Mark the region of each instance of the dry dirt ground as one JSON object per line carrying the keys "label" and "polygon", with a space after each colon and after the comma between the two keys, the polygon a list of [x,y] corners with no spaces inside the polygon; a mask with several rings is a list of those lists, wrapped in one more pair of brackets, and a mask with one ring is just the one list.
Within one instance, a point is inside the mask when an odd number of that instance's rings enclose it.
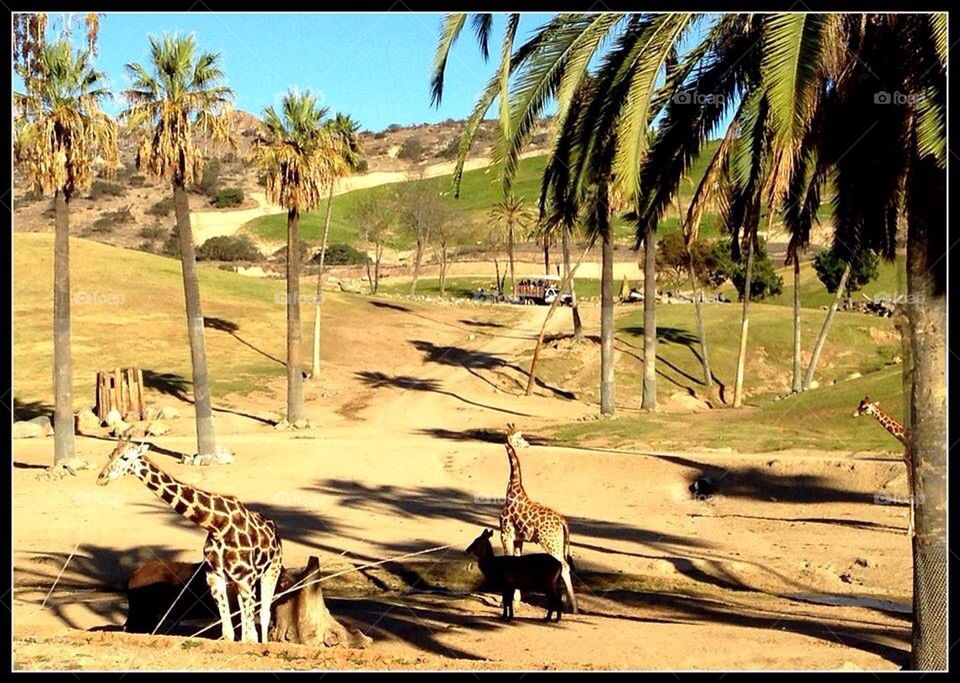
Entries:
{"label": "dry dirt ground", "polygon": [[[276,432],[263,415],[274,414],[280,401],[271,387],[217,410],[218,437],[238,455],[234,465],[203,468],[180,465],[174,456],[194,449],[190,404],[176,404],[183,414],[170,434],[153,440],[153,460],[176,477],[205,489],[233,494],[278,522],[287,566],[300,567],[315,553],[330,573],[437,546],[444,550],[349,574],[325,588],[332,613],[374,638],[368,650],[326,649],[286,644],[240,644],[180,636],[139,636],[117,632],[125,618],[125,599],[119,589],[132,567],[150,558],[198,561],[204,535],[130,478],[100,489],[93,483],[113,444],[106,440],[79,437],[76,449],[95,467],[54,483],[37,478],[52,457],[52,439],[15,441],[13,470],[14,660],[15,669],[458,669],[897,669],[907,662],[910,628],[911,570],[905,506],[875,504],[874,491],[903,489],[901,466],[889,456],[799,451],[758,454],[723,452],[656,453],[558,448],[535,437],[549,425],[589,413],[589,406],[544,395],[517,397],[520,371],[499,360],[530,341],[545,309],[522,309],[512,326],[472,319],[468,310],[447,307],[426,316],[394,303],[384,303],[384,325],[366,336],[384,349],[415,344],[419,355],[382,353],[379,366],[342,364],[308,389],[310,430]],[[527,493],[564,513],[570,520],[581,612],[549,625],[540,622],[541,607],[524,603],[514,624],[500,623],[496,597],[471,591],[478,573],[462,551],[484,526],[494,526],[508,473],[501,432],[508,421],[517,423],[533,444],[520,452]],[[704,471],[720,472],[727,483],[709,500],[691,500],[686,485]],[[151,396],[154,405],[173,404],[167,396]]]}

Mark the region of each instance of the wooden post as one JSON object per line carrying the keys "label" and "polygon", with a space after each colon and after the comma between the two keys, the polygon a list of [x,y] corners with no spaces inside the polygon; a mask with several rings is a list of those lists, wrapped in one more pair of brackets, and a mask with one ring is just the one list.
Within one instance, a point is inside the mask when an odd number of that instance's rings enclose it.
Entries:
{"label": "wooden post", "polygon": [[116,368],[112,370],[98,370],[96,378],[96,413],[101,421],[105,420],[110,410],[117,410],[123,417],[133,412],[140,421],[146,418],[146,410],[142,370],[138,368]]}

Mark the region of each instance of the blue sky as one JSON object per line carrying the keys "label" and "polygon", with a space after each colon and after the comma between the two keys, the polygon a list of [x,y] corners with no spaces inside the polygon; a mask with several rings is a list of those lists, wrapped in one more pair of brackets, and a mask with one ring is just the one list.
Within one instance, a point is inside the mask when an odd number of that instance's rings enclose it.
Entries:
{"label": "blue sky", "polygon": [[[145,62],[148,57],[148,36],[166,32],[195,33],[200,49],[220,51],[228,85],[236,91],[235,107],[259,115],[265,105],[276,104],[289,86],[320,92],[323,105],[352,115],[364,128],[377,132],[392,123],[411,124],[466,117],[475,99],[493,71],[504,24],[502,14],[496,20],[490,63],[484,63],[468,23],[448,64],[443,103],[438,109],[430,106],[429,81],[431,65],[442,18],[442,14],[242,14],[186,13],[105,13],[101,18],[98,67],[109,74],[112,89],[119,91],[129,84],[122,65],[134,61]],[[525,14],[521,22],[521,39],[543,23],[550,15]],[[114,114],[123,104],[119,98],[105,107]]]}

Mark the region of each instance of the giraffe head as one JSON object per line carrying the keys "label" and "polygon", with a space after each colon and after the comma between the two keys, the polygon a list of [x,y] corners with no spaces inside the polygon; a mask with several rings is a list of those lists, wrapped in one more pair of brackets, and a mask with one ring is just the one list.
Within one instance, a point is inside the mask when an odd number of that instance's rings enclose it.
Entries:
{"label": "giraffe head", "polygon": [[518,431],[513,423],[507,423],[507,442],[515,449],[529,447],[529,443],[524,439],[523,434]]}
{"label": "giraffe head", "polygon": [[138,446],[123,440],[119,440],[107,463],[101,471],[97,480],[98,485],[103,486],[114,480],[132,473],[136,465],[149,448],[149,444],[143,443]]}
{"label": "giraffe head", "polygon": [[475,555],[478,558],[488,554],[493,555],[492,545],[490,539],[493,535],[492,529],[485,529],[467,548],[465,552]]}
{"label": "giraffe head", "polygon": [[865,396],[861,401],[853,414],[853,417],[858,417],[862,415],[875,415],[877,407],[880,406],[878,402],[871,400],[869,396]]}

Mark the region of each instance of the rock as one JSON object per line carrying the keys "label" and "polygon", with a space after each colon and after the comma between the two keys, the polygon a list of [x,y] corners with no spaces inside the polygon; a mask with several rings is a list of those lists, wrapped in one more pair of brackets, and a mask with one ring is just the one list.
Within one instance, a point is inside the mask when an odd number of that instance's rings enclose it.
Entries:
{"label": "rock", "polygon": [[41,415],[30,419],[27,421],[40,426],[43,431],[43,437],[52,434],[53,428],[50,419],[45,415]]}
{"label": "rock", "polygon": [[235,462],[235,456],[229,448],[218,444],[215,448],[215,453],[214,458],[217,464],[231,464]]}
{"label": "rock", "polygon": [[121,415],[116,409],[111,409],[108,413],[104,421],[103,425],[109,427],[114,427],[118,423],[124,422]]}
{"label": "rock", "polygon": [[180,415],[179,411],[175,408],[171,406],[163,406],[159,411],[157,415],[157,419],[167,420],[178,419]]}
{"label": "rock", "polygon": [[341,291],[351,293],[362,293],[363,288],[359,280],[351,279],[342,279],[338,283]]}
{"label": "rock", "polygon": [[181,457],[181,463],[189,465],[206,466],[217,464],[231,464],[235,461],[235,457],[229,449],[223,446],[217,445],[214,454],[201,454],[185,455]]}
{"label": "rock", "polygon": [[140,422],[141,416],[139,412],[129,411],[123,415],[123,420],[128,423]]}
{"label": "rock", "polygon": [[39,424],[29,421],[18,421],[13,423],[12,428],[12,438],[16,439],[27,438],[39,438],[45,436],[43,427]]}
{"label": "rock", "polygon": [[819,388],[820,384],[817,380],[812,380],[809,385],[808,389],[812,390],[815,389]]}
{"label": "rock", "polygon": [[147,407],[144,414],[144,419],[149,422],[157,419],[160,415],[160,411],[153,407]]}
{"label": "rock", "polygon": [[708,409],[707,404],[701,400],[685,392],[679,391],[671,394],[668,398],[669,407],[675,410],[693,412]]}
{"label": "rock", "polygon": [[110,434],[116,437],[128,437],[133,428],[133,426],[121,420],[120,420],[111,424]]}
{"label": "rock", "polygon": [[93,465],[88,461],[77,457],[72,457],[59,465],[68,470],[71,474],[75,474],[76,471],[93,469]]}
{"label": "rock", "polygon": [[152,436],[160,436],[169,432],[170,426],[158,419],[148,424],[145,429],[145,434]]}
{"label": "rock", "polygon": [[141,425],[134,425],[127,433],[127,437],[134,440],[143,439],[147,436],[147,432],[145,428]]}
{"label": "rock", "polygon": [[291,427],[290,423],[286,419],[281,420],[274,425],[274,429],[279,431],[280,430],[289,430]]}
{"label": "rock", "polygon": [[303,418],[296,420],[293,424],[294,429],[306,429],[310,427],[310,424],[308,420]]}
{"label": "rock", "polygon": [[846,378],[847,380],[851,380],[856,379],[862,377],[862,374],[859,372],[851,372]]}
{"label": "rock", "polygon": [[85,407],[78,412],[75,418],[75,432],[78,434],[91,436],[98,435],[101,429],[101,424],[99,419],[90,407]]}

